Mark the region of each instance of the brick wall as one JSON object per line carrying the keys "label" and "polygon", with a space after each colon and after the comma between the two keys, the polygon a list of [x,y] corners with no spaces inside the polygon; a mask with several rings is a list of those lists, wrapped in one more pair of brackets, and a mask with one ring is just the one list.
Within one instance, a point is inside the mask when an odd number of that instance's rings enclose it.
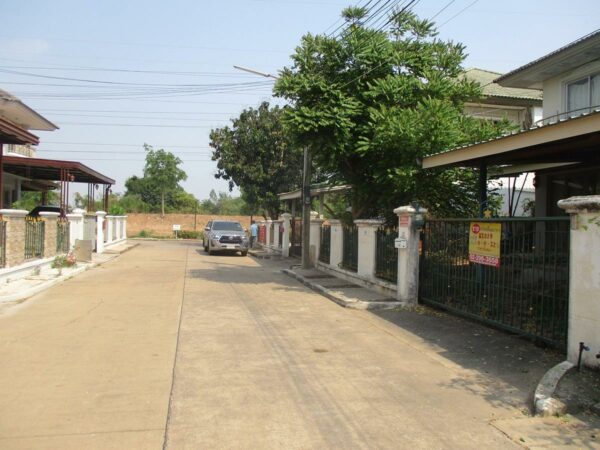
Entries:
{"label": "brick wall", "polygon": [[[167,214],[163,217],[159,214],[141,214],[131,213],[127,215],[127,233],[128,237],[133,237],[138,235],[143,230],[152,235],[157,236],[173,236],[172,226],[175,224],[181,225],[181,230],[194,230],[194,214]],[[250,227],[250,216],[228,216],[206,215],[196,215],[196,231],[202,231],[209,220],[228,220],[239,221],[245,229]]]}
{"label": "brick wall", "polygon": [[24,257],[25,243],[25,221],[23,217],[5,217],[6,225],[6,267],[14,267],[23,263],[25,259]]}

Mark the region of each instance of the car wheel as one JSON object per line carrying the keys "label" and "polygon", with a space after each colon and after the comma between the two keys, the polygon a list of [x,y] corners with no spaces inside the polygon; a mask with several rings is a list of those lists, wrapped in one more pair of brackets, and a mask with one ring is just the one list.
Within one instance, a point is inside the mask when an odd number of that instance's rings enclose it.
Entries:
{"label": "car wheel", "polygon": [[247,253],[247,251],[242,251],[241,254],[242,257],[247,256],[248,251]]}
{"label": "car wheel", "polygon": [[207,250],[209,255],[213,255],[214,253],[214,252],[211,247],[210,240],[208,244],[208,248]]}

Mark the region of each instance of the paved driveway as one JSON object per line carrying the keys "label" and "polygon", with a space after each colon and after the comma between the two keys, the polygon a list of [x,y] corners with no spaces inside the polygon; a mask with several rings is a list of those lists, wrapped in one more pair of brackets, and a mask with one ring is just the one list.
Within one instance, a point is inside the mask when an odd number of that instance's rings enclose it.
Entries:
{"label": "paved driveway", "polygon": [[199,245],[165,242],[146,242],[116,260],[47,291],[0,316],[0,448],[158,448],[310,448],[511,448],[518,447],[488,423],[495,418],[522,414],[512,407],[487,401],[475,381],[476,375],[431,351],[418,337],[368,312],[345,310],[277,272],[282,263],[232,256],[211,256],[204,254]]}

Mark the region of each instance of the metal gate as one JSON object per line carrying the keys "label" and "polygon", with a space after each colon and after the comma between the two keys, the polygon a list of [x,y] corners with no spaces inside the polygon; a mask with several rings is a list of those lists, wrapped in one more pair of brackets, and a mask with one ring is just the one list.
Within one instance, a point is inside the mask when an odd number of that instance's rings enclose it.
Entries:
{"label": "metal gate", "polygon": [[[424,224],[420,274],[419,296],[422,303],[437,307],[562,348],[566,348],[568,320],[569,264],[569,217],[553,217],[547,218],[459,219],[429,220]],[[500,266],[495,267],[472,263],[469,259],[469,230],[471,221],[501,223]]]}
{"label": "metal gate", "polygon": [[301,257],[302,253],[302,218],[293,218],[291,221],[290,249],[290,253],[292,256]]}

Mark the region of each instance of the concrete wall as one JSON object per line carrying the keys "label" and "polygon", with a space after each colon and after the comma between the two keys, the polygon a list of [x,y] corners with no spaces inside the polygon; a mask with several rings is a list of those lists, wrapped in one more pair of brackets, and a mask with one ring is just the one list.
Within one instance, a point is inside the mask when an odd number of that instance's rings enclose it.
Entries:
{"label": "concrete wall", "polygon": [[[182,230],[194,230],[194,214],[167,214],[163,217],[159,214],[145,214],[127,213],[127,237],[137,236],[143,230],[155,236],[173,236],[172,224],[180,224]],[[205,215],[196,215],[196,231],[202,231],[209,220],[228,220],[239,221],[245,229],[250,227],[250,216],[227,216]]]}
{"label": "concrete wall", "polygon": [[566,101],[565,86],[566,84],[581,78],[587,75],[591,75],[600,72],[600,61],[594,61],[562,74],[544,81],[543,86],[544,97],[543,100],[543,114],[544,118],[559,114],[566,110]]}

